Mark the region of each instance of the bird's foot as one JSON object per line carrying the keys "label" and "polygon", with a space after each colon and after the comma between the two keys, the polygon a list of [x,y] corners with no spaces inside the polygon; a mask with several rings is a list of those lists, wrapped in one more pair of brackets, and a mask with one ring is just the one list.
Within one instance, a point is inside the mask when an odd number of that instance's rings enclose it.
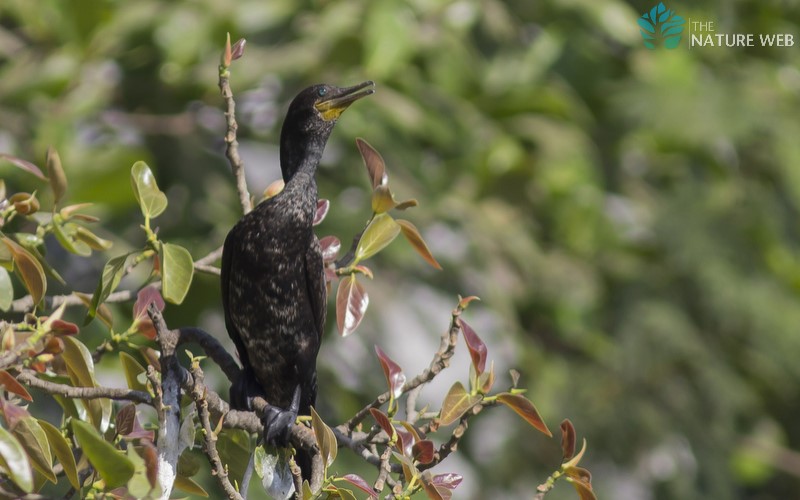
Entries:
{"label": "bird's foot", "polygon": [[239,377],[232,384],[229,391],[230,402],[233,409],[249,411],[254,411],[254,400],[258,397],[266,399],[266,395],[260,385],[256,380],[255,375],[247,365],[240,373]]}
{"label": "bird's foot", "polygon": [[299,384],[295,390],[292,402],[289,408],[285,410],[271,405],[266,408],[263,418],[264,432],[264,439],[265,443],[279,447],[287,447],[289,444],[289,438],[291,430],[298,416],[301,391]]}

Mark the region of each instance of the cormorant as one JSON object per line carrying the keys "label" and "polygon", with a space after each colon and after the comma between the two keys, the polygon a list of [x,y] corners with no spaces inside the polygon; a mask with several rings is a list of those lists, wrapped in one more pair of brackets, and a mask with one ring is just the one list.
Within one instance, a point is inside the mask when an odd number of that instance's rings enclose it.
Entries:
{"label": "cormorant", "polygon": [[[317,393],[316,361],[326,316],[326,291],[320,245],[311,228],[318,200],[315,174],[326,143],[340,114],[353,102],[374,92],[374,82],[368,81],[348,88],[340,88],[325,84],[314,85],[301,91],[291,103],[281,131],[280,146],[280,163],[285,187],[279,194],[261,203],[239,221],[228,234],[224,244],[221,272],[222,297],[227,330],[236,346],[243,369],[239,378],[230,388],[231,406],[236,409],[251,410],[254,396],[262,396],[269,404],[264,420],[264,439],[270,445],[287,446],[289,433],[298,415],[309,415]],[[298,453],[297,460],[306,478],[310,473],[310,456]]]}

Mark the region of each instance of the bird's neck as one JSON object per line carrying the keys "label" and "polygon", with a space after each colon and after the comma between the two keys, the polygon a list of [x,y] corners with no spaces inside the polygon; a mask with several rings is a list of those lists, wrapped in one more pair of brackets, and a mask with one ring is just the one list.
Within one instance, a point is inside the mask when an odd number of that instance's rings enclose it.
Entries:
{"label": "bird's neck", "polygon": [[308,175],[313,179],[320,161],[325,145],[327,138],[310,137],[305,140],[286,137],[290,134],[282,134],[281,141],[280,162],[284,181],[287,185],[298,173],[304,173]]}

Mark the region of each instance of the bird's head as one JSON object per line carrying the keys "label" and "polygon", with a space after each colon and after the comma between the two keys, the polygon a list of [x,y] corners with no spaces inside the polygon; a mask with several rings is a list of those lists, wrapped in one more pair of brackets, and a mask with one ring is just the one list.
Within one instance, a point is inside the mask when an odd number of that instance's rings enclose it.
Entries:
{"label": "bird's head", "polygon": [[374,93],[374,82],[367,81],[354,86],[342,88],[326,84],[313,85],[300,92],[291,103],[284,122],[281,134],[281,164],[285,180],[292,176],[301,162],[313,155],[318,159],[339,116],[356,100]]}

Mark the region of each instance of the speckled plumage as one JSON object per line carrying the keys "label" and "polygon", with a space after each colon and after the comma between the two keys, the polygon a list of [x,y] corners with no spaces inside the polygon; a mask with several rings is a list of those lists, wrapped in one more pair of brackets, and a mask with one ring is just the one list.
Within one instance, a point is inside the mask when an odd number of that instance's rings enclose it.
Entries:
{"label": "speckled plumage", "polygon": [[263,396],[271,406],[285,412],[290,408],[296,389],[300,390],[299,415],[308,415],[317,394],[316,361],[326,316],[326,293],[320,243],[311,229],[317,202],[316,170],[325,145],[339,115],[351,102],[372,92],[370,81],[357,86],[343,89],[326,85],[317,85],[303,90],[290,105],[281,133],[281,165],[285,186],[279,194],[261,203],[239,221],[228,234],[224,244],[221,273],[222,296],[227,330],[236,345],[243,368],[241,378],[231,386],[231,403],[234,408],[249,409],[252,396]]}

